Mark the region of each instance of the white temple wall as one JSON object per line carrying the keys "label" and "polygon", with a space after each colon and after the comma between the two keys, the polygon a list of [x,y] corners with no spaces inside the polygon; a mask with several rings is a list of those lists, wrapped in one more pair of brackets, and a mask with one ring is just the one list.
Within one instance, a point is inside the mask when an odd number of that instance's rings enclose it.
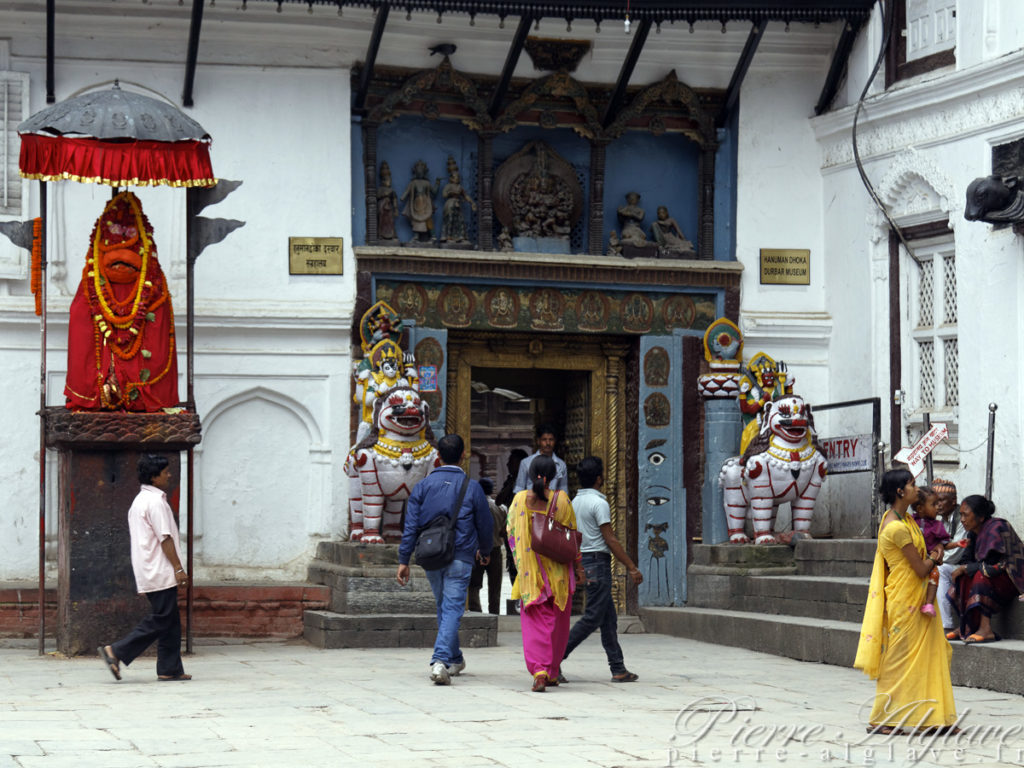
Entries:
{"label": "white temple wall", "polygon": [[[963,219],[966,188],[973,179],[991,173],[991,147],[1024,137],[1024,59],[1018,54],[963,67],[933,76],[869,98],[858,128],[858,144],[867,175],[902,227],[948,218],[956,250],[959,370],[959,405],[953,409],[954,446],[937,448],[935,475],[953,478],[961,496],[985,492],[987,404],[997,402],[993,497],[999,513],[1021,528],[1022,412],[1020,406],[1022,347],[1021,329],[1022,241],[1013,231]],[[888,228],[861,183],[853,160],[850,134],[854,110],[852,106],[811,121],[821,144],[824,199],[845,201],[826,210],[824,220],[830,282],[826,295],[836,325],[829,374],[836,400],[856,397],[859,381],[882,396],[882,433],[888,444],[890,413],[888,319]],[[861,512],[834,495],[829,498],[841,520],[855,520]],[[917,354],[909,330],[904,324],[901,340],[904,361]],[[920,420],[919,412],[904,404],[904,425]],[[903,305],[917,301],[907,285],[900,285]],[[917,438],[903,434],[904,444]]]}

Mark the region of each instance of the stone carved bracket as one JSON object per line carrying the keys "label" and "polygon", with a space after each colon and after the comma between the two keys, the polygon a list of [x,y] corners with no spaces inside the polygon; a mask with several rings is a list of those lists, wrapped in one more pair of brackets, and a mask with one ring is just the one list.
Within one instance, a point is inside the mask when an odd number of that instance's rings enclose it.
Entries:
{"label": "stone carved bracket", "polygon": [[150,447],[159,451],[184,450],[201,442],[201,428],[198,414],[191,412],[169,414],[161,413],[99,412],[72,411],[60,406],[46,408],[42,413],[45,423],[46,446],[51,447],[119,450]]}

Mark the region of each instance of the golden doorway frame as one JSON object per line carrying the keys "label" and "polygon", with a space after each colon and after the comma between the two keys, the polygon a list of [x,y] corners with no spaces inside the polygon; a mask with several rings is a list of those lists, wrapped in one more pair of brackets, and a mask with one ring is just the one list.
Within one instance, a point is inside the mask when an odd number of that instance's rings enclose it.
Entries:
{"label": "golden doorway frame", "polygon": [[[589,373],[589,413],[590,435],[588,453],[602,458],[605,466],[605,482],[602,492],[607,496],[611,510],[612,527],[619,541],[629,550],[627,535],[626,456],[629,448],[622,436],[626,435],[624,361],[630,350],[629,342],[594,336],[566,336],[551,334],[462,332],[450,331],[448,338],[448,363],[446,431],[462,435],[466,443],[466,456],[471,455],[471,373],[473,367],[559,370]],[[625,609],[625,570],[613,559],[615,604],[620,611]]]}

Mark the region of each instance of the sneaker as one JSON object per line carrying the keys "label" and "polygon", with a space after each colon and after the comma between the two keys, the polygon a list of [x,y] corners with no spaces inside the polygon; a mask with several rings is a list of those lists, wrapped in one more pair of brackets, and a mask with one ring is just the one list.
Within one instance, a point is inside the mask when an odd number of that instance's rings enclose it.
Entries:
{"label": "sneaker", "polygon": [[450,676],[459,676],[461,672],[465,670],[466,664],[464,660],[463,661],[451,664],[447,668],[448,672]]}
{"label": "sneaker", "polygon": [[430,679],[437,685],[450,685],[451,683],[449,672],[447,667],[441,662],[435,662],[431,668]]}

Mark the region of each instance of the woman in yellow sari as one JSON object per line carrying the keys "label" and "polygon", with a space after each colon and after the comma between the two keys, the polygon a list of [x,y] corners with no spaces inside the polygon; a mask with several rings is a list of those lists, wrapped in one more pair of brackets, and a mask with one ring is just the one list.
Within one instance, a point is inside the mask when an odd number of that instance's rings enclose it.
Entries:
{"label": "woman in yellow sari", "polygon": [[549,457],[541,455],[534,459],[529,469],[532,488],[519,492],[514,498],[508,515],[507,532],[518,573],[512,589],[511,598],[522,600],[521,625],[524,655],[527,668],[533,677],[532,691],[543,692],[548,685],[558,686],[560,667],[568,641],[572,596],[578,579],[582,580],[582,568],[578,551],[574,567],[556,562],[532,550],[531,519],[534,514],[546,514],[554,493],[554,515],[557,522],[567,527],[576,528],[575,514],[566,493],[548,489],[556,473],[555,462]]}
{"label": "woman in yellow sari", "polygon": [[868,732],[884,734],[920,729],[945,728],[955,723],[956,715],[950,676],[951,649],[938,620],[920,612],[931,570],[941,562],[943,550],[939,547],[927,555],[922,532],[908,510],[918,496],[913,475],[904,469],[886,471],[880,486],[880,494],[889,507],[880,524],[878,543],[856,658],[854,666],[877,680],[875,700],[869,719]]}

